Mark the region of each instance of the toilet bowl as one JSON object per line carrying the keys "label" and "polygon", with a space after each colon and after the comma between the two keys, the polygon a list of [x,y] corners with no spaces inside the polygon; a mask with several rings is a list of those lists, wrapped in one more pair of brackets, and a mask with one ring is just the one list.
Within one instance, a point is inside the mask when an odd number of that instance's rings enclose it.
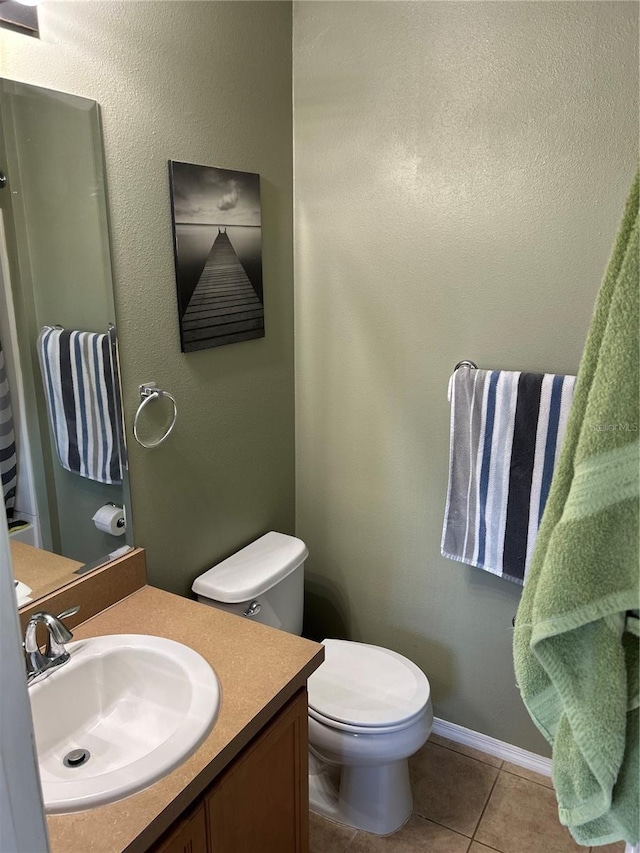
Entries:
{"label": "toilet bowl", "polygon": [[[309,794],[311,810],[341,823],[379,835],[391,834],[401,827],[412,813],[412,797],[407,760],[427,741],[433,721],[429,682],[423,672],[411,661],[390,649],[346,640],[325,639],[325,662],[309,677]],[[303,569],[308,550],[300,539],[271,531],[197,578],[191,587],[200,602],[297,634],[301,633],[303,604]]]}
{"label": "toilet bowl", "polygon": [[422,671],[409,660],[390,650],[375,646],[347,641],[329,639],[324,641],[325,661],[309,680],[310,807],[314,811],[333,820],[379,835],[391,834],[401,827],[411,815],[413,805],[407,759],[423,746],[429,736],[433,720],[429,683]]}

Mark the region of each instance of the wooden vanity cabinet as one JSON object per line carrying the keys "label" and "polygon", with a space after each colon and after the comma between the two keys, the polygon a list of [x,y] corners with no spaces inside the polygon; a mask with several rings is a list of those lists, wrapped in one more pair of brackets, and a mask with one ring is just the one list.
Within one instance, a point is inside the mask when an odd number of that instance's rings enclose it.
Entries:
{"label": "wooden vanity cabinet", "polygon": [[308,853],[308,748],[307,693],[304,689],[299,691],[218,777],[184,818],[178,821],[152,850],[156,853]]}
{"label": "wooden vanity cabinet", "polygon": [[205,807],[202,802],[195,810],[191,811],[187,817],[179,819],[168,831],[158,843],[151,848],[154,853],[206,853],[209,849],[208,843],[205,811]]}

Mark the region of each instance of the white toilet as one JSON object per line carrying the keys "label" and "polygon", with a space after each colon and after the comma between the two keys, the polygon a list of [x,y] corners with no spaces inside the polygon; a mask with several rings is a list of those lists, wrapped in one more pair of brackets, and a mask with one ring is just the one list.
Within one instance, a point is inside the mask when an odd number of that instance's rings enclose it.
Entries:
{"label": "white toilet", "polygon": [[[339,822],[375,834],[388,835],[400,828],[412,813],[412,799],[407,759],[427,741],[433,721],[429,682],[423,672],[404,656],[380,647],[343,640],[324,639],[325,661],[308,680],[310,765],[309,789],[311,810]],[[308,550],[302,540],[272,531],[195,579],[192,589],[200,602],[300,635],[303,610],[303,572]]]}

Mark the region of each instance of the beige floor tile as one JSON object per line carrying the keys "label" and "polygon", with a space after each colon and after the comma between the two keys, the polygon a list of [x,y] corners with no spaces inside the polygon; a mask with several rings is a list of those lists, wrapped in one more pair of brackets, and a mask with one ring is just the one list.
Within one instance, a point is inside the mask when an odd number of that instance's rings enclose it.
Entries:
{"label": "beige floor tile", "polygon": [[345,853],[356,834],[356,830],[337,824],[310,811],[310,853]]}
{"label": "beige floor tile", "polygon": [[620,842],[608,845],[590,848],[595,853],[624,853],[626,847],[625,842]]}
{"label": "beige floor tile", "polygon": [[554,788],[551,777],[536,772],[505,761],[502,767],[502,770],[532,781],[550,788]]}
{"label": "beige floor tile", "polygon": [[556,797],[553,790],[515,775],[501,771],[475,835],[475,840],[503,853],[586,853],[588,848],[578,846],[571,837],[567,829],[558,822]]}
{"label": "beige floor tile", "polygon": [[474,841],[469,849],[468,853],[496,853],[493,848],[490,848],[484,845]]}
{"label": "beige floor tile", "polygon": [[419,814],[455,831],[471,837],[477,825],[499,770],[489,765],[448,749],[428,743],[409,761],[414,798],[414,811]]}
{"label": "beige floor tile", "polygon": [[401,830],[391,836],[380,837],[358,831],[348,850],[348,853],[466,853],[468,849],[469,839],[444,827],[422,818],[413,815]]}
{"label": "beige floor tile", "polygon": [[458,743],[449,740],[436,734],[432,733],[429,737],[429,742],[468,756],[498,768],[503,764],[502,760],[496,757],[483,752],[481,750]]}

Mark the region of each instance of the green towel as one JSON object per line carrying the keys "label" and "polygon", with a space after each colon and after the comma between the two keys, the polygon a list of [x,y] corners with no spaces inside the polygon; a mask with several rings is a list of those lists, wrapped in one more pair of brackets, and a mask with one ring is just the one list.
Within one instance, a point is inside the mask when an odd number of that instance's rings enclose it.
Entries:
{"label": "green towel", "polygon": [[640,666],[637,613],[640,595],[638,539],[640,462],[639,443],[639,355],[638,178],[636,174],[615,246],[602,284],[578,376],[564,444],[551,487],[515,624],[514,663],[521,696],[532,718],[553,748],[553,780],[559,807],[559,818],[580,845],[601,845],[623,840],[633,844],[639,842],[639,790],[638,671]]}

